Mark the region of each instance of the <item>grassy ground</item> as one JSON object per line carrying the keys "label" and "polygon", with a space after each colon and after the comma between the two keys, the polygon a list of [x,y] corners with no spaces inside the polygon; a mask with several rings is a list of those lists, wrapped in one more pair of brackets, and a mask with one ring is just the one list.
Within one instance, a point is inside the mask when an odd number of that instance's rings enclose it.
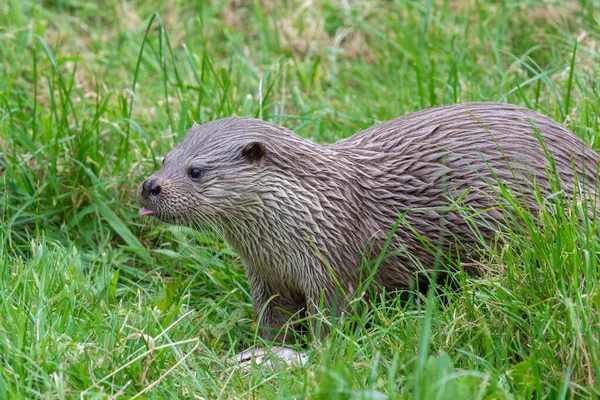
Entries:
{"label": "grassy ground", "polygon": [[594,0],[564,1],[367,1],[283,2],[234,0],[145,2],[56,0],[40,2],[11,0],[0,4],[0,380],[0,398],[104,398],[377,398],[389,397],[431,399],[593,398],[600,395],[600,295],[595,220],[585,229],[569,221],[578,204],[543,214],[540,228],[527,223],[485,254],[481,261],[503,273],[476,280],[463,279],[458,290],[420,301],[378,300],[368,312],[349,316],[322,345],[309,348],[311,362],[304,367],[271,371],[255,367],[246,377],[226,361],[244,347],[260,342],[252,332],[250,295],[238,258],[215,234],[147,222],[136,215],[135,188],[144,176],[158,167],[163,155],[193,124],[233,115],[253,115],[284,125],[317,142],[332,142],[379,121],[430,106],[476,100],[504,101],[527,106],[555,118],[600,150],[598,119],[600,104],[600,8]]}

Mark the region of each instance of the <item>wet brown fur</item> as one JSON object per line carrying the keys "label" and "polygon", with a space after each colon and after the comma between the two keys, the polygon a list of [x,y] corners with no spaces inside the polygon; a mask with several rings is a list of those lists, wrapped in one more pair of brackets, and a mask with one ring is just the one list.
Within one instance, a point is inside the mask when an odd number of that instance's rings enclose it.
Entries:
{"label": "wet brown fur", "polygon": [[[256,319],[262,313],[261,325],[279,330],[292,315],[303,310],[313,314],[322,300],[326,310],[331,307],[338,282],[348,295],[352,295],[369,271],[361,268],[377,257],[399,216],[402,220],[374,276],[376,283],[388,289],[407,288],[420,268],[429,269],[435,264],[436,248],[448,263],[459,259],[467,270],[472,260],[472,250],[491,240],[505,222],[506,205],[499,204],[494,189],[500,184],[510,188],[535,216],[541,208],[533,189],[532,181],[545,199],[554,197],[548,178],[548,159],[532,126],[536,127],[555,162],[561,186],[568,198],[577,190],[573,164],[580,184],[595,189],[598,155],[570,131],[544,115],[516,106],[497,103],[467,103],[438,107],[410,114],[377,125],[331,145],[323,146],[302,139],[287,129],[252,118],[229,118],[193,127],[187,135],[167,156],[163,167],[149,179],[162,187],[160,196],[139,197],[142,205],[163,221],[186,224],[211,223],[242,258],[251,289]],[[191,166],[202,170],[201,179],[193,181],[187,176]],[[266,329],[262,335],[270,340],[276,336]],[[476,226],[468,223],[465,214],[473,216]]]}

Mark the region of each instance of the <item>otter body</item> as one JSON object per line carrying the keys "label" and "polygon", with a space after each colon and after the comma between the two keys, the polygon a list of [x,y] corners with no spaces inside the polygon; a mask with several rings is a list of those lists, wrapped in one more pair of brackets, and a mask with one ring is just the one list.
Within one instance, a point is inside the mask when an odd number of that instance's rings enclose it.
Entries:
{"label": "otter body", "polygon": [[[544,115],[517,106],[495,103],[468,103],[438,107],[410,114],[377,125],[330,145],[322,146],[303,139],[287,129],[251,118],[229,118],[193,127],[187,135],[166,157],[163,167],[140,186],[139,195],[143,215],[153,215],[164,221],[189,225],[210,223],[242,258],[250,286],[256,319],[262,313],[260,325],[278,330],[297,312],[315,313],[320,303],[326,308],[344,306],[335,294],[339,286],[350,296],[371,272],[368,267],[385,250],[384,256],[374,274],[374,281],[389,290],[408,288],[417,271],[431,269],[436,263],[436,252],[443,255],[444,261],[460,261],[468,272],[476,274],[478,269],[469,268],[473,249],[490,240],[505,223],[505,208],[499,206],[495,188],[501,185],[509,189],[536,215],[541,206],[535,195],[535,186],[545,198],[554,195],[548,176],[550,165],[546,151],[553,157],[561,186],[568,198],[583,185],[595,193],[598,155],[570,131]],[[276,338],[273,329],[261,331],[266,339]],[[386,249],[385,244],[399,218],[400,222]]]}

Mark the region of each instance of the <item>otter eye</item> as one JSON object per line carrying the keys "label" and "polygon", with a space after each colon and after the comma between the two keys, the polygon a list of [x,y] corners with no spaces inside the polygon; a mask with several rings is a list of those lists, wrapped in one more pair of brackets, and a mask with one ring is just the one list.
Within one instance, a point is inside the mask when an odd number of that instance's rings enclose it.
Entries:
{"label": "otter eye", "polygon": [[198,168],[191,168],[190,170],[189,168],[188,174],[192,180],[197,180],[201,177],[202,173],[202,170]]}

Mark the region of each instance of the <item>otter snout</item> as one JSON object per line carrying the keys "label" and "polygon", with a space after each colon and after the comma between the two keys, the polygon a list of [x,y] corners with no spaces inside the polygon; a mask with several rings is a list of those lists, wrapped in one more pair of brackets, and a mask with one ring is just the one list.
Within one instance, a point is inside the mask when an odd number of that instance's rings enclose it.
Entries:
{"label": "otter snout", "polygon": [[152,177],[145,180],[140,186],[138,190],[138,200],[140,204],[144,207],[138,214],[146,216],[149,215],[154,215],[154,210],[160,198],[161,193],[163,193],[163,189],[162,187],[155,178]]}
{"label": "otter snout", "polygon": [[158,196],[162,193],[162,188],[160,184],[159,184],[151,178],[145,180],[142,184],[140,189],[140,193],[141,197],[145,199],[149,199],[150,196]]}

